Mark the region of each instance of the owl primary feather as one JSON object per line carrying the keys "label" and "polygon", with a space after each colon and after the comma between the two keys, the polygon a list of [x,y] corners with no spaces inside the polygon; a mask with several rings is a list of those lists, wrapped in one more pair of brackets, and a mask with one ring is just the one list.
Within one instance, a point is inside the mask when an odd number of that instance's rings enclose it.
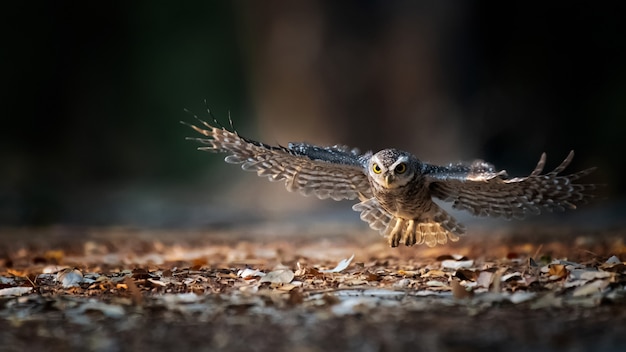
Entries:
{"label": "owl primary feather", "polygon": [[321,199],[330,198],[336,200],[360,200],[351,208],[360,213],[361,219],[387,239],[390,246],[424,244],[430,247],[458,240],[466,229],[434,202],[433,197],[452,203],[453,208],[469,211],[472,215],[522,219],[529,214],[538,214],[542,211],[573,209],[592,198],[593,184],[575,183],[582,177],[592,172],[595,167],[567,175],[560,175],[573,159],[573,150],[554,171],[542,174],[546,159],[545,152],[529,176],[508,179],[505,170],[497,171],[493,165],[480,160],[469,163],[460,163],[438,166],[422,162],[410,153],[395,149],[385,149],[375,153],[369,152],[362,154],[356,149],[340,145],[325,147],[302,143],[289,143],[287,147],[269,145],[242,137],[235,131],[230,131],[214,120],[212,125],[196,117],[203,127],[183,122],[207,138],[188,138],[205,144],[199,150],[226,153],[225,162],[239,164],[245,171],[252,171],[273,181],[284,181],[288,191],[298,191],[304,195],[314,195]]}

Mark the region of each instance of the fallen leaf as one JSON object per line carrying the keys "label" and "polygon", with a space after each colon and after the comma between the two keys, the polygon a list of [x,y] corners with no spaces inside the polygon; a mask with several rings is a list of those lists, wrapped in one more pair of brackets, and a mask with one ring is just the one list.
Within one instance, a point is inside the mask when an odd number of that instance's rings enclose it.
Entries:
{"label": "fallen leaf", "polygon": [[237,276],[238,276],[245,279],[255,277],[262,277],[266,275],[266,274],[258,270],[247,268],[246,269],[238,271]]}
{"label": "fallen leaf", "polygon": [[500,267],[502,268],[498,268],[494,275],[492,283],[490,290],[490,292],[500,293],[502,289],[501,280],[503,276],[503,274],[509,269],[506,267]]}
{"label": "fallen leaf", "polygon": [[156,286],[164,287],[168,285],[167,284],[159,280],[156,280],[154,279],[149,278],[146,280]]}
{"label": "fallen leaf", "polygon": [[431,280],[427,282],[426,281],[426,285],[430,287],[447,287],[448,285],[440,281],[435,280]]}
{"label": "fallen leaf", "polygon": [[460,281],[456,279],[453,279],[450,284],[452,292],[453,297],[456,299],[463,299],[468,298],[472,296],[472,291],[461,285]]}
{"label": "fallen leaf", "polygon": [[294,276],[301,276],[305,275],[307,271],[305,267],[299,262],[296,263],[297,268],[294,274],[296,275]]}
{"label": "fallen leaf", "polygon": [[402,288],[404,288],[409,287],[412,282],[413,281],[408,279],[404,278],[406,279],[400,279],[400,280],[393,283],[393,287]]}
{"label": "fallen leaf", "polygon": [[414,277],[419,275],[419,272],[417,271],[408,271],[400,269],[400,270],[397,271],[397,274],[402,276],[409,277]]}
{"label": "fallen leaf", "polygon": [[30,292],[34,288],[30,287],[12,287],[8,288],[0,289],[0,296],[19,296]]}
{"label": "fallen leaf", "polygon": [[522,274],[519,272],[516,272],[508,274],[502,276],[501,279],[502,282],[506,282],[514,279],[519,280],[523,279],[522,278]]}
{"label": "fallen leaf", "polygon": [[548,279],[552,281],[561,279],[567,276],[568,272],[565,265],[563,264],[549,264],[547,267],[547,274],[549,275]]}
{"label": "fallen leaf", "polygon": [[572,294],[573,297],[579,297],[592,295],[600,292],[606,288],[609,284],[609,280],[597,280],[576,288]]}
{"label": "fallen leaf", "polygon": [[441,270],[440,270],[434,269],[436,270],[431,270],[420,276],[424,278],[437,277],[443,277],[447,276],[447,273]]}
{"label": "fallen leaf", "polygon": [[617,256],[613,255],[604,263],[607,264],[621,264],[622,262]]}
{"label": "fallen leaf", "polygon": [[549,264],[548,267],[548,274],[551,276],[562,276],[566,274],[565,269],[565,265],[561,264]]}
{"label": "fallen leaf", "polygon": [[364,278],[365,280],[369,282],[372,281],[380,281],[381,277],[380,275],[374,273],[368,272],[366,272]]}
{"label": "fallen leaf", "polygon": [[602,279],[611,277],[613,274],[609,272],[603,271],[589,270],[583,273],[582,273],[580,278],[584,280]]}
{"label": "fallen leaf", "polygon": [[476,281],[477,278],[479,274],[477,271],[468,269],[461,268],[456,271],[456,275],[459,279],[463,280]]}
{"label": "fallen leaf", "polygon": [[462,268],[470,268],[473,266],[474,262],[473,260],[460,260],[462,261],[454,260],[443,260],[441,263],[442,268],[447,269],[452,269],[454,270]]}
{"label": "fallen leaf", "polygon": [[342,271],[346,269],[354,258],[354,253],[350,258],[341,260],[335,268],[328,270],[320,270],[320,272],[325,273],[337,273]]}
{"label": "fallen leaf", "polygon": [[259,282],[282,283],[290,283],[294,279],[295,275],[293,271],[289,269],[278,269],[280,270],[271,271],[261,278]]}
{"label": "fallen leaf", "polygon": [[146,279],[151,277],[150,273],[146,269],[142,268],[137,268],[133,270],[132,271],[132,277],[135,279]]}
{"label": "fallen leaf", "polygon": [[77,286],[83,281],[83,276],[82,272],[78,269],[74,268],[67,268],[58,272],[56,277],[56,281],[61,283],[64,288],[67,288]]}

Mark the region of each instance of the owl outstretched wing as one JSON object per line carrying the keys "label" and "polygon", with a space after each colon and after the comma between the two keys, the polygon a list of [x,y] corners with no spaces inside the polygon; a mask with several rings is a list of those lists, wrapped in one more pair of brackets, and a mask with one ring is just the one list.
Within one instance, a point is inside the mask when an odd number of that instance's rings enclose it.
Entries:
{"label": "owl outstretched wing", "polygon": [[476,161],[471,164],[458,164],[445,167],[426,165],[424,172],[429,182],[429,187],[433,196],[446,201],[453,202],[453,208],[466,210],[475,215],[482,216],[489,216],[520,219],[529,214],[537,214],[543,211],[563,210],[566,208],[575,209],[577,205],[585,203],[594,196],[588,192],[597,188],[592,184],[575,183],[576,181],[592,172],[595,168],[588,169],[567,175],[560,175],[573,159],[574,153],[572,150],[565,160],[556,168],[550,172],[542,174],[547,159],[544,152],[532,173],[526,177],[507,179],[505,171],[496,171],[493,165],[480,161]]}
{"label": "owl outstretched wing", "polygon": [[270,181],[285,181],[286,188],[290,191],[298,191],[304,195],[314,195],[321,199],[331,198],[335,200],[352,199],[372,196],[367,176],[364,172],[362,161],[367,155],[360,155],[356,149],[351,149],[345,146],[320,147],[303,143],[291,143],[286,147],[269,145],[242,137],[236,132],[231,132],[215,121],[216,127],[196,117],[206,129],[181,121],[181,122],[208,138],[187,138],[205,144],[198,150],[228,153],[224,161],[234,164],[240,164],[243,170],[256,172],[259,176],[268,177]]}

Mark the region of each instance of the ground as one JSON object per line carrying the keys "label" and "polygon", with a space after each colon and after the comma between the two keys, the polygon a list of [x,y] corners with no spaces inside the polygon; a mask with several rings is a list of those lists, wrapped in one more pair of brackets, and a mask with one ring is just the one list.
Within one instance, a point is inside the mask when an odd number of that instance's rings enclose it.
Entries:
{"label": "ground", "polygon": [[624,230],[594,231],[572,228],[521,225],[507,231],[479,229],[452,244],[431,248],[425,246],[389,248],[382,237],[361,227],[341,226],[322,231],[304,227],[283,228],[274,232],[275,223],[260,227],[195,230],[168,230],[60,227],[0,230],[0,351],[55,351],[78,350],[109,351],[138,350],[165,351],[346,351],[392,351],[396,350],[437,351],[487,350],[492,351],[621,351],[626,345],[626,250]]}

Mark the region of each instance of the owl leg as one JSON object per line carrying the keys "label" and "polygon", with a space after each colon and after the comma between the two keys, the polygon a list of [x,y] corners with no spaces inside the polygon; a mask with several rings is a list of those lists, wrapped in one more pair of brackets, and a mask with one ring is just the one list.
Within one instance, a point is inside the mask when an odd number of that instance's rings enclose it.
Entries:
{"label": "owl leg", "polygon": [[417,234],[419,233],[419,241],[421,241],[421,234],[422,233],[416,232],[415,220],[406,220],[407,226],[403,236],[403,241],[406,246],[411,246],[417,244],[419,244],[416,235]]}
{"label": "owl leg", "polygon": [[436,205],[423,217],[419,219],[403,219],[394,216],[382,208],[376,199],[371,198],[353,206],[353,210],[360,212],[360,217],[363,221],[367,222],[372,229],[378,230],[383,237],[387,238],[388,242],[391,247],[396,247],[401,244],[405,244],[407,246],[418,245],[423,243],[430,247],[436,246],[438,244],[445,244],[449,240],[455,242],[459,240],[459,235],[464,234],[464,227],[460,224],[450,215]]}
{"label": "owl leg", "polygon": [[406,227],[405,220],[395,217],[382,208],[375,198],[370,198],[353,206],[353,210],[360,212],[360,217],[363,221],[367,222],[372,229],[378,230],[383,237],[387,238],[388,242],[391,247],[396,247],[401,243],[407,243],[406,234]]}
{"label": "owl leg", "polygon": [[[385,231],[384,235],[388,240],[390,247],[396,247],[400,244],[404,234],[403,228],[404,222],[403,220],[398,218],[394,218],[392,222],[389,223]],[[390,225],[395,222],[393,226]]]}

